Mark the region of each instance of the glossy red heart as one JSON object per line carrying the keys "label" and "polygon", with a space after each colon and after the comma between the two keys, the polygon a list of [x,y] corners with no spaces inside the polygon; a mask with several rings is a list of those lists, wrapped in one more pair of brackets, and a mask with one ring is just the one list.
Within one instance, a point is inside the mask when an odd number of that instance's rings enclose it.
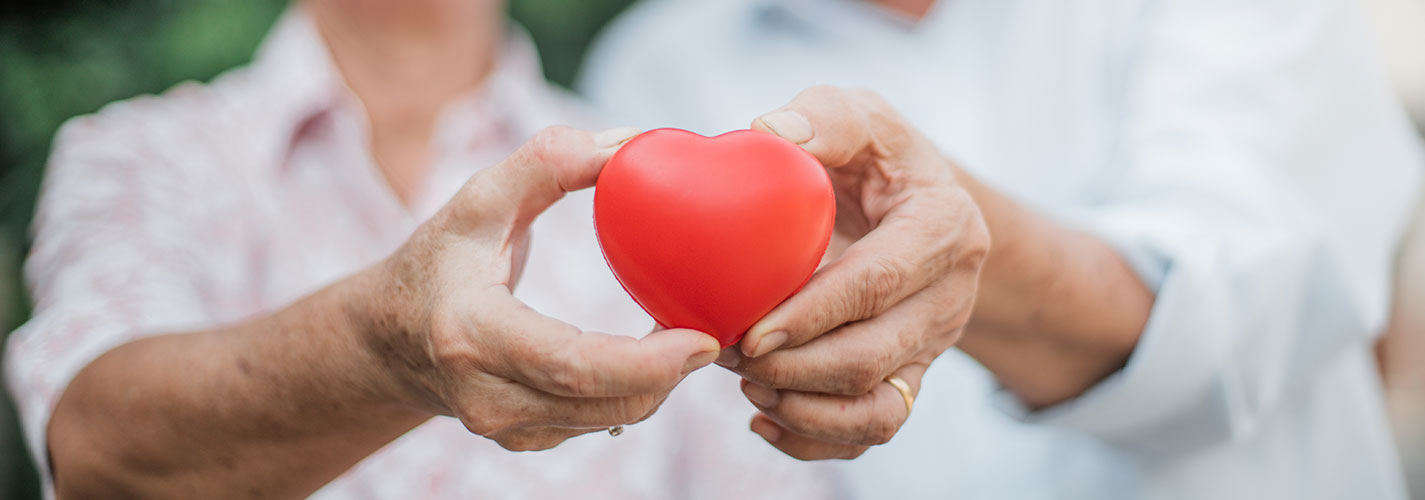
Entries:
{"label": "glossy red heart", "polygon": [[714,335],[724,347],[738,342],[749,327],[806,283],[825,251],[834,225],[835,199],[826,170],[812,155],[794,144],[768,133],[743,129],[710,138],[679,129],[657,129],[640,134],[624,145],[606,164],[597,182],[594,203],[595,226],[605,259],[622,286],[643,309],[665,327],[697,329]]}

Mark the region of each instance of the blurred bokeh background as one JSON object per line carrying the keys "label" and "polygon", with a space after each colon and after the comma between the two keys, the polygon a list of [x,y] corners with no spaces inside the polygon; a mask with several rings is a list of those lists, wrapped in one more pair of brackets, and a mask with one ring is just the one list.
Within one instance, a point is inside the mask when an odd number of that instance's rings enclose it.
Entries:
{"label": "blurred bokeh background", "polygon": [[[27,249],[27,231],[52,134],[65,119],[94,111],[106,103],[144,93],[157,93],[183,80],[207,80],[225,70],[247,62],[267,29],[286,5],[286,0],[51,0],[47,2],[0,2],[0,337],[11,331],[28,317],[28,308],[20,275],[20,263]],[[1419,499],[1425,497],[1425,340],[1425,240],[1425,221],[1422,217],[1407,253],[1417,257],[1402,267],[1417,279],[1406,280],[1398,306],[1407,315],[1397,315],[1386,365],[1393,372],[1392,411]],[[566,87],[574,78],[589,39],[633,0],[511,0],[510,15],[531,32],[539,48],[548,78]],[[1364,0],[1376,25],[1379,45],[1400,91],[1421,124],[1425,124],[1425,0]],[[7,397],[0,398],[0,499],[39,499],[37,481]]]}
{"label": "blurred bokeh background", "polygon": [[[50,142],[58,126],[69,117],[96,111],[106,103],[144,93],[157,93],[183,80],[208,80],[225,70],[246,63],[271,24],[288,4],[286,0],[52,0],[45,2],[0,2],[0,336],[6,335],[26,319],[29,308],[22,286],[20,263],[27,250],[27,231]],[[512,0],[509,15],[531,32],[539,49],[547,76],[566,87],[573,79],[588,42],[602,25],[628,5],[632,0]],[[38,485],[7,395],[0,399],[0,499],[39,499]]]}

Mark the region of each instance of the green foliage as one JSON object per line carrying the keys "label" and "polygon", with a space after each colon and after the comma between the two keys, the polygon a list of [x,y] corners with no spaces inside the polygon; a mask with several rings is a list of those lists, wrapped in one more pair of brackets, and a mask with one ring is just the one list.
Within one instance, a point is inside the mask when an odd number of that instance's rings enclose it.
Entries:
{"label": "green foliage", "polygon": [[[51,139],[59,125],[68,118],[97,110],[106,103],[144,93],[157,93],[183,80],[207,80],[224,70],[246,62],[272,22],[288,4],[286,0],[131,0],[127,2],[98,2],[90,0],[57,1],[0,7],[0,335],[18,326],[28,314],[19,272],[20,259],[25,254],[28,228]],[[512,0],[509,14],[530,31],[541,53],[546,72],[553,81],[567,85],[574,78],[587,43],[601,26],[633,0]],[[38,488],[7,404],[0,404],[0,498],[38,498]]]}
{"label": "green foliage", "polygon": [[510,3],[510,15],[519,23],[529,30],[538,45],[546,76],[553,82],[568,86],[574,79],[588,44],[603,25],[630,4],[634,0],[515,0]]}
{"label": "green foliage", "polygon": [[[123,7],[99,7],[58,17],[32,19],[7,17],[0,25],[0,139],[0,226],[0,244],[13,250],[0,255],[16,259],[24,242],[51,137],[62,122],[72,116],[92,112],[108,102],[143,93],[154,93],[185,79],[205,79],[244,61],[284,4],[276,0],[229,2],[218,0],[190,0],[182,2],[133,2]],[[26,315],[13,262],[6,262],[0,276],[8,279],[5,297],[11,298],[0,309],[0,327],[10,327]]]}

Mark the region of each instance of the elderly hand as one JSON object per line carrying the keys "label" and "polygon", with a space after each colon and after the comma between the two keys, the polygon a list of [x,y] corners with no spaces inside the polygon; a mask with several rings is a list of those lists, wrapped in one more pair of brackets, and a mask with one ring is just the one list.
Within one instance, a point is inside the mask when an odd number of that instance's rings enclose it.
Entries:
{"label": "elderly hand", "polygon": [[771,132],[802,146],[826,165],[837,195],[837,237],[853,240],[840,256],[826,263],[803,288],[753,326],[741,342],[741,353],[729,348],[718,361],[744,377],[743,391],[759,410],[751,428],[783,452],[800,459],[855,458],[872,445],[888,443],[908,417],[909,409],[898,390],[884,380],[898,375],[918,394],[921,378],[930,363],[958,340],[974,305],[980,271],[989,249],[989,234],[977,204],[957,181],[957,168],[878,96],[866,91],[816,87],[804,91],[783,108],[756,119],[752,128]]}
{"label": "elderly hand", "polygon": [[547,128],[501,164],[476,175],[381,268],[382,284],[371,306],[381,312],[368,328],[368,343],[386,365],[400,398],[427,411],[458,417],[471,432],[493,439],[509,450],[547,449],[575,435],[639,421],[649,416],[684,375],[713,361],[720,345],[712,336],[692,330],[663,330],[640,339],[589,332],[542,315],[516,300],[510,293],[526,254],[529,223],[566,192],[592,186],[606,160],[637,130],[615,129],[597,135],[566,128]]}

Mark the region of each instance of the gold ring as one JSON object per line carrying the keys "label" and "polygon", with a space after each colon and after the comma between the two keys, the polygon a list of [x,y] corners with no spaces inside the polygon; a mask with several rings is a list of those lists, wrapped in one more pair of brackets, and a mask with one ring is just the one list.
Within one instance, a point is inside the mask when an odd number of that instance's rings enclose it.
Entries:
{"label": "gold ring", "polygon": [[897,390],[903,397],[908,413],[912,410],[915,398],[913,394],[910,386],[905,380],[898,376],[893,375],[886,378],[885,381]]}
{"label": "gold ring", "polygon": [[624,431],[624,425],[617,425],[608,428],[607,431],[611,436],[617,436],[621,435]]}

